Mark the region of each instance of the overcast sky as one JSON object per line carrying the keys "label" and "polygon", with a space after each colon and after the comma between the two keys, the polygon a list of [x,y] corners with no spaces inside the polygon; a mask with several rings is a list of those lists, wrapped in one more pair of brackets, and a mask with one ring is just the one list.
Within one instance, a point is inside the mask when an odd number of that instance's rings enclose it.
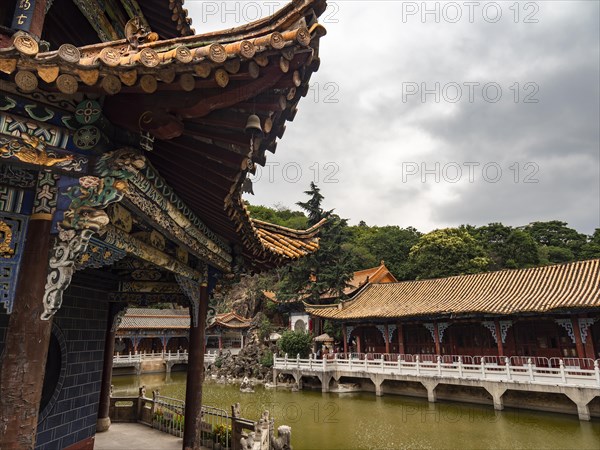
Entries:
{"label": "overcast sky", "polygon": [[[320,20],[329,32],[320,42],[321,69],[312,76],[310,94],[301,100],[295,120],[289,124],[275,155],[268,153],[268,166],[259,171],[252,196],[246,196],[251,203],[272,206],[279,203],[293,208],[312,180],[318,184],[326,198],[325,205],[355,224],[413,226],[423,231],[466,223],[478,225],[499,221],[514,227],[538,220],[560,219],[586,234],[600,226],[600,46],[599,1],[475,2],[426,2],[427,14],[422,1],[333,1]],[[197,33],[229,27],[269,14],[277,3],[268,1],[186,1]]]}

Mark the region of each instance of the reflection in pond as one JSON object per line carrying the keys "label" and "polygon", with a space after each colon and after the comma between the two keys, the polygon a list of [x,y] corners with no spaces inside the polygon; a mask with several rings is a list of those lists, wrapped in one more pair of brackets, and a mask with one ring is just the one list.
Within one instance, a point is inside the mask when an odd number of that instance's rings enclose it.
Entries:
{"label": "reflection in pond", "polygon": [[[600,424],[597,420],[592,422],[581,422],[574,416],[519,410],[494,411],[492,407],[458,403],[428,403],[425,399],[388,395],[379,398],[370,393],[357,393],[337,394],[308,391],[270,390],[257,385],[254,393],[240,393],[238,385],[223,385],[208,381],[204,386],[204,403],[230,411],[232,403],[240,402],[243,416],[256,421],[264,409],[269,410],[277,425],[286,424],[292,426],[292,443],[295,450],[310,449],[427,449],[450,448],[472,449],[519,448],[529,449],[556,448],[598,449],[600,445]],[[169,375],[115,376],[113,382],[115,395],[137,395],[139,385],[145,385],[149,396],[152,390],[159,389],[162,395],[183,399],[185,395],[185,373],[176,372]]]}

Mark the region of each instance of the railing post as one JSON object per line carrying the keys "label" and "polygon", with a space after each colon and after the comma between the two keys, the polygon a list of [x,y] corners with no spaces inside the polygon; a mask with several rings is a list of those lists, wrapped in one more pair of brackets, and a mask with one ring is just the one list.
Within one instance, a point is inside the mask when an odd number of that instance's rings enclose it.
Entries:
{"label": "railing post", "polygon": [[322,369],[324,373],[326,371],[327,359],[328,358],[323,358],[322,361]]}
{"label": "railing post", "polygon": [[462,358],[460,355],[458,358],[458,365],[459,377],[462,378],[463,376],[463,369]]}
{"label": "railing post", "polygon": [[532,363],[531,358],[528,358],[527,362],[529,375],[530,381],[534,381],[534,377]]}
{"label": "railing post", "polygon": [[487,378],[486,377],[485,368],[485,361],[483,357],[481,360],[481,374],[483,379]]}
{"label": "railing post", "polygon": [[152,393],[152,398],[151,417],[151,422],[153,421],[156,410],[157,396],[158,398],[159,392],[155,390]]}
{"label": "railing post", "polygon": [[313,356],[312,352],[310,355],[309,353],[309,369],[312,370]]}
{"label": "railing post", "polygon": [[138,422],[141,418],[141,416],[143,405],[143,401],[145,397],[145,386],[141,386],[139,389],[138,393],[137,406],[137,412],[136,416]]}
{"label": "railing post", "polygon": [[399,353],[397,363],[399,374],[403,373],[402,372],[402,361],[401,356]]}
{"label": "railing post", "polygon": [[297,352],[296,363],[297,368],[301,367],[300,366],[300,354],[298,353]]}
{"label": "railing post", "polygon": [[420,357],[418,354],[416,357],[416,369],[417,375],[420,375]]}
{"label": "railing post", "polygon": [[510,362],[510,359],[507,357],[505,357],[505,364],[507,376],[508,381],[509,380],[511,380]]}
{"label": "railing post", "polygon": [[284,366],[286,370],[288,367],[288,353],[285,353],[284,358]]}
{"label": "railing post", "polygon": [[596,379],[597,385],[600,386],[600,370],[598,360],[595,360],[594,363],[594,368]]}
{"label": "railing post", "polygon": [[437,368],[438,376],[441,376],[441,356],[438,355],[437,358]]}
{"label": "railing post", "polygon": [[561,358],[559,361],[559,362],[561,377],[563,383],[566,383],[566,376],[565,371],[564,362]]}

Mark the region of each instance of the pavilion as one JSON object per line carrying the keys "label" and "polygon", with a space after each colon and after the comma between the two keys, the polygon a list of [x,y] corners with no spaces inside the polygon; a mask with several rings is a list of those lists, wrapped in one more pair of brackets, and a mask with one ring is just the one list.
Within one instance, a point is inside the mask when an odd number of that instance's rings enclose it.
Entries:
{"label": "pavilion", "polygon": [[307,313],[314,318],[335,321],[343,326],[344,353],[432,355],[495,357],[501,362],[507,357],[542,359],[579,358],[585,366],[593,367],[593,361],[600,357],[600,259],[595,259],[526,269],[508,270],[435,279],[368,285],[347,301],[332,305],[305,305]]}
{"label": "pavilion", "polygon": [[325,0],[295,0],[271,16],[228,30],[196,35],[181,0],[108,0],[102,3],[85,0],[9,0],[0,12],[0,262],[0,448],[93,448],[94,434],[110,425],[108,410],[115,332],[125,307],[175,302],[190,307],[189,352],[183,448],[199,448],[205,327],[211,292],[219,277],[233,278],[246,271],[260,271],[284,264],[318,249],[317,229],[297,232],[250,219],[240,195],[249,183],[247,176],[266,161],[266,151],[274,152],[288,122],[294,119],[300,99],[308,93],[310,75],[319,68],[319,41],[326,31],[316,20],[326,7]]}

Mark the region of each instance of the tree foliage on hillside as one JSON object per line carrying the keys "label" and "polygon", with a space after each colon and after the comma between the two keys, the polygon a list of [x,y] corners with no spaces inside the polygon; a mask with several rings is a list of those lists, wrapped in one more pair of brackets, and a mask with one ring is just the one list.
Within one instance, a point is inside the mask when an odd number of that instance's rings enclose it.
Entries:
{"label": "tree foliage on hillside", "polygon": [[369,227],[364,222],[358,226],[350,227],[351,235],[351,240],[346,246],[354,256],[354,270],[359,270],[379,265],[382,260],[398,280],[415,279],[414,267],[409,260],[409,254],[412,247],[417,244],[422,234],[412,227],[404,229],[397,226]]}
{"label": "tree foliage on hillside", "polygon": [[409,261],[413,264],[417,279],[436,278],[462,274],[469,274],[482,272],[486,270],[490,264],[490,260],[481,244],[465,229],[455,228],[448,228],[433,231],[421,237],[415,246],[410,250]]}
{"label": "tree foliage on hillside", "polygon": [[246,205],[250,213],[253,218],[294,229],[307,229],[308,220],[305,214],[300,211],[294,211],[282,205],[277,205],[273,208],[271,208],[259,205],[251,205],[246,202]]}
{"label": "tree foliage on hillside", "polygon": [[511,227],[498,222],[478,227],[469,225],[433,231],[424,235],[413,227],[403,228],[396,226],[368,226],[363,220],[356,226],[348,226],[347,221],[330,211],[323,210],[321,206],[324,199],[318,187],[313,184],[306,193],[310,198],[306,201],[297,203],[306,213],[279,206],[272,208],[261,206],[249,206],[252,217],[292,228],[304,229],[316,223],[323,218],[328,218],[327,224],[322,228],[319,251],[278,272],[278,295],[283,300],[302,299],[317,302],[320,294],[327,291],[342,292],[353,271],[377,266],[383,260],[390,271],[400,280],[420,279],[495,270],[532,267],[600,257],[600,227],[590,237],[569,227],[567,223],[557,220],[543,222],[539,221],[520,227]]}

